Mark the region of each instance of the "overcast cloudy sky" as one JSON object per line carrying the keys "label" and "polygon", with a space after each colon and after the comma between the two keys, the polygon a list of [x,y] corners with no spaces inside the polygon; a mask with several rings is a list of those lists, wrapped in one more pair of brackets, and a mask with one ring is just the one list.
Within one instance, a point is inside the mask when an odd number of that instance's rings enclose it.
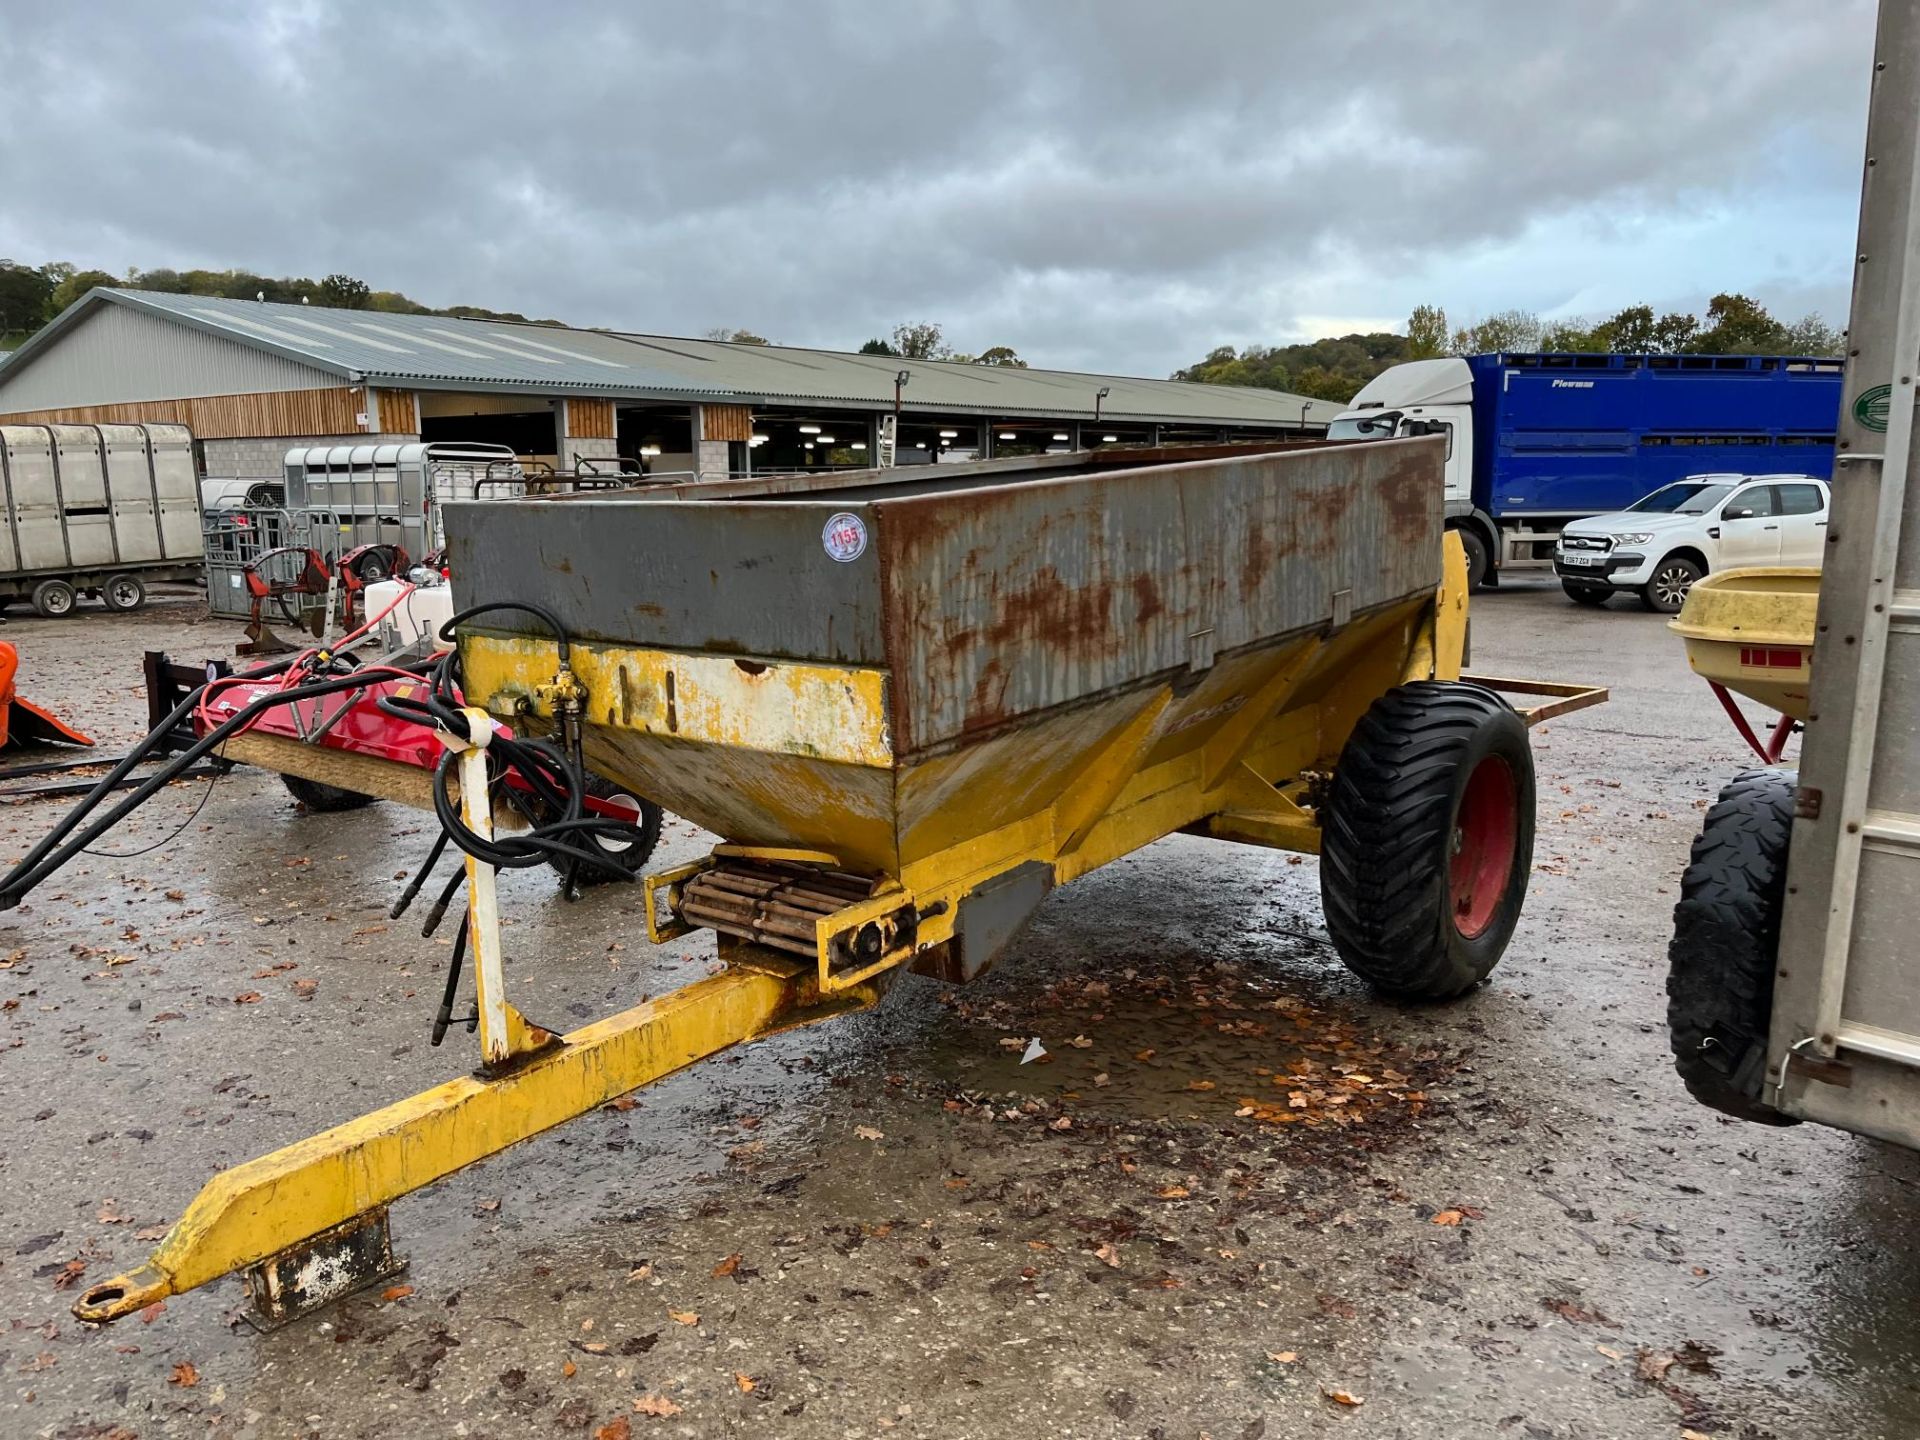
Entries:
{"label": "overcast cloudy sky", "polygon": [[1414,303],[1442,302],[1456,321],[1515,305],[1553,315],[1599,313],[1638,301],[1696,310],[1715,289],[1744,289],[1786,314],[1845,315],[1871,46],[1868,0],[1619,0],[1603,3],[1238,0],[767,0],[763,3],[169,3],[7,0],[0,7],[0,255],[109,269],[238,265],[274,275],[345,271],[435,306],[466,302],[582,324],[686,334],[736,324],[789,343],[850,347],[904,319],[938,320],[961,349],[1011,343],[1033,363],[1160,375],[1222,343],[1278,343],[1359,328],[1398,328]]}

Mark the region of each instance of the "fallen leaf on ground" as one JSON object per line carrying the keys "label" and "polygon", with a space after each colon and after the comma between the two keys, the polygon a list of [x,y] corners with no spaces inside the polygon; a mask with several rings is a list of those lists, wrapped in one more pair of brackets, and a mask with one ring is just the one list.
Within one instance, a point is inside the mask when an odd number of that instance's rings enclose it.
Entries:
{"label": "fallen leaf on ground", "polygon": [[200,1377],[196,1367],[191,1361],[183,1361],[173,1366],[169,1376],[169,1384],[177,1387],[190,1388],[197,1385]]}
{"label": "fallen leaf on ground", "polygon": [[1568,1320],[1576,1323],[1605,1325],[1611,1328],[1618,1328],[1616,1323],[1597,1310],[1590,1310],[1572,1301],[1558,1298],[1548,1298],[1541,1301],[1544,1307]]}
{"label": "fallen leaf on ground", "polygon": [[382,1292],[381,1299],[387,1302],[397,1301],[406,1298],[414,1293],[414,1287],[407,1285],[396,1285],[387,1288]]}
{"label": "fallen leaf on ground", "polygon": [[1096,1087],[1106,1087],[1110,1082],[1110,1078],[1107,1073],[1103,1072],[1095,1075],[1093,1082]]}
{"label": "fallen leaf on ground", "polygon": [[726,1257],[714,1267],[711,1273],[714,1278],[724,1278],[732,1275],[738,1270],[743,1256],[737,1252]]}
{"label": "fallen leaf on ground", "polygon": [[756,1381],[744,1373],[736,1372],[734,1377],[736,1386],[741,1393],[750,1393],[756,1389]]}
{"label": "fallen leaf on ground", "polygon": [[142,1308],[138,1313],[139,1317],[143,1324],[152,1324],[166,1308],[164,1300],[157,1300]]}
{"label": "fallen leaf on ground", "polygon": [[1667,1373],[1676,1362],[1676,1356],[1669,1352],[1642,1349],[1638,1354],[1637,1373],[1640,1378],[1650,1383],[1658,1383],[1664,1380]]}
{"label": "fallen leaf on ground", "polygon": [[1431,1223],[1437,1226],[1451,1227],[1460,1225],[1464,1217],[1461,1211],[1456,1209],[1446,1209],[1438,1212],[1431,1217]]}
{"label": "fallen leaf on ground", "polygon": [[561,1372],[564,1378],[571,1378],[578,1372],[578,1368],[572,1360],[563,1361]]}
{"label": "fallen leaf on ground", "polygon": [[855,1126],[855,1134],[857,1138],[867,1141],[877,1141],[884,1138],[884,1132],[874,1127],[863,1125]]}
{"label": "fallen leaf on ground", "polygon": [[669,1310],[669,1316],[674,1322],[686,1326],[693,1326],[699,1324],[700,1316],[695,1312],[682,1312]]}
{"label": "fallen leaf on ground", "polygon": [[1100,1245],[1094,1252],[1095,1256],[1108,1266],[1112,1268],[1118,1268],[1122,1262],[1117,1248],[1109,1241]]}
{"label": "fallen leaf on ground", "polygon": [[1190,1091],[1202,1092],[1215,1090],[1216,1082],[1203,1079],[1196,1079],[1188,1083],[1186,1088]]}
{"label": "fallen leaf on ground", "polygon": [[237,1005],[244,1005],[257,1003],[261,1001],[263,997],[260,991],[246,991],[233,996],[233,1002]]}
{"label": "fallen leaf on ground", "polygon": [[1616,1362],[1624,1358],[1623,1352],[1603,1345],[1596,1345],[1597,1352],[1609,1359]]}
{"label": "fallen leaf on ground", "polygon": [[632,1403],[635,1411],[652,1416],[665,1418],[681,1413],[683,1408],[666,1397],[656,1394],[648,1394],[636,1398]]}
{"label": "fallen leaf on ground", "polygon": [[1327,1398],[1340,1405],[1350,1407],[1362,1405],[1364,1398],[1343,1389],[1327,1389],[1323,1391]]}
{"label": "fallen leaf on ground", "polygon": [[630,1440],[632,1431],[629,1419],[624,1414],[596,1428],[594,1432],[594,1440]]}
{"label": "fallen leaf on ground", "polygon": [[1158,1198],[1167,1199],[1176,1199],[1187,1198],[1190,1193],[1186,1187],[1176,1184],[1171,1184],[1157,1192]]}
{"label": "fallen leaf on ground", "polygon": [[1280,1352],[1268,1352],[1268,1359],[1277,1363],[1288,1364],[1294,1363],[1298,1357],[1296,1352],[1290,1351],[1282,1351]]}
{"label": "fallen leaf on ground", "polygon": [[1055,1131],[1065,1131],[1072,1128],[1073,1122],[1070,1116],[1062,1116],[1048,1124],[1048,1129]]}
{"label": "fallen leaf on ground", "polygon": [[619,1112],[626,1112],[636,1108],[639,1102],[633,1095],[623,1095],[609,1102],[606,1108]]}
{"label": "fallen leaf on ground", "polygon": [[1067,1042],[1071,1047],[1083,1049],[1091,1048],[1094,1042],[1088,1037],[1084,1035],[1076,1035]]}

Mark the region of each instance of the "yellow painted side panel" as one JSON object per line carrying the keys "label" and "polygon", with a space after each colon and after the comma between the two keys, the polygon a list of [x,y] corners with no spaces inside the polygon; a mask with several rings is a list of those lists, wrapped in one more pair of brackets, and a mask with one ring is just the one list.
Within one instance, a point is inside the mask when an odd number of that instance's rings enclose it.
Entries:
{"label": "yellow painted side panel", "polygon": [[[886,672],[875,669],[783,662],[762,663],[720,656],[576,643],[571,652],[572,667],[588,690],[587,717],[597,725],[772,754],[798,755],[851,765],[890,766],[893,757],[887,717]],[[534,688],[552,679],[557,664],[556,647],[549,641],[471,633],[461,639],[468,693],[496,714],[505,716],[522,700],[532,713],[550,718],[550,712],[535,699]]]}

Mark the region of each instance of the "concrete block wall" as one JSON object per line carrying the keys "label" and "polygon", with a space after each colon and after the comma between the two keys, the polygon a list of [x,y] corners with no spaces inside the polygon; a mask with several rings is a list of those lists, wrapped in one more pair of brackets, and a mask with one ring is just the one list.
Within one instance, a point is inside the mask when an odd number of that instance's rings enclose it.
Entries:
{"label": "concrete block wall", "polygon": [[575,468],[581,459],[612,460],[617,459],[617,441],[612,438],[589,438],[567,437],[561,441],[562,451],[560,459],[560,468]]}
{"label": "concrete block wall", "polygon": [[693,468],[699,472],[702,479],[722,480],[729,477],[729,447],[726,441],[698,440]]}
{"label": "concrete block wall", "polygon": [[415,442],[419,436],[406,434],[355,434],[338,436],[284,437],[208,439],[201,442],[205,459],[205,475],[216,478],[278,479],[284,474],[284,456],[289,449],[313,445],[352,445]]}

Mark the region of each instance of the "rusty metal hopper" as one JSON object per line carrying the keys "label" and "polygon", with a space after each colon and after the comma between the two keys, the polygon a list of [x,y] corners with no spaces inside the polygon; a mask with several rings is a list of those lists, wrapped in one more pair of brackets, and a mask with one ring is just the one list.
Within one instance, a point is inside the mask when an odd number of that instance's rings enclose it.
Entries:
{"label": "rusty metal hopper", "polygon": [[[565,626],[586,692],[588,762],[739,847],[801,852],[925,897],[935,874],[955,902],[998,874],[1038,861],[1050,885],[1169,830],[1207,822],[1225,834],[1234,812],[1276,812],[1247,798],[1244,785],[1305,785],[1311,761],[1330,760],[1365,704],[1403,677],[1443,571],[1441,447],[1429,439],[1373,443],[1111,452],[450,506],[447,527],[460,602],[514,600],[544,607]],[[530,616],[521,630],[473,628],[461,638],[468,699],[519,724],[550,714],[536,689],[555,672],[553,637]]]}
{"label": "rusty metal hopper", "polygon": [[[1071,467],[1010,462],[865,473],[805,491],[787,481],[455,506],[449,524],[460,601],[514,599],[544,606],[568,627],[588,689],[592,764],[732,842],[812,846],[888,872],[966,833],[981,834],[1035,809],[1138,704],[1139,690],[1170,678],[1186,695],[1165,730],[1192,743],[1228,698],[1213,674],[1258,650],[1430,598],[1439,579],[1441,486],[1426,446],[1399,443],[1288,448],[1221,458],[1112,454]],[[551,637],[531,618],[521,637],[478,631],[466,639],[469,697],[508,716],[553,672]],[[825,537],[839,516],[846,537],[838,559]]]}

